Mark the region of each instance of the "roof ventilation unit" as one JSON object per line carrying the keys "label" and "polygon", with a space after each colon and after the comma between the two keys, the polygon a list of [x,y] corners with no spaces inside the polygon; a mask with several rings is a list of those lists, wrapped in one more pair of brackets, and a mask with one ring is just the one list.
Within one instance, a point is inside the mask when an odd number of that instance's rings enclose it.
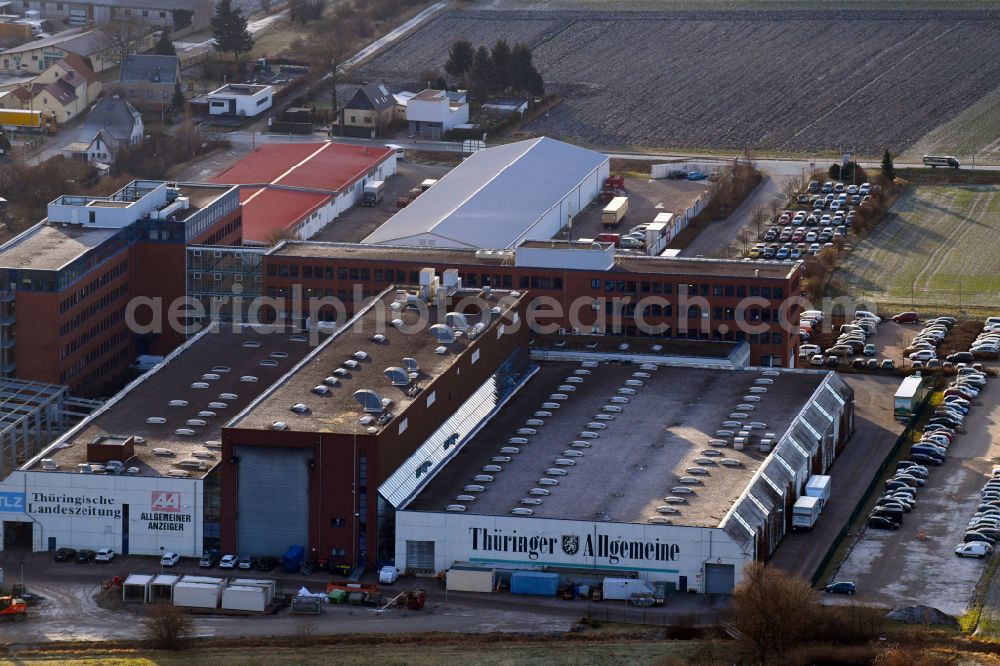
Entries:
{"label": "roof ventilation unit", "polygon": [[517,435],[524,436],[529,436],[537,434],[537,432],[534,428],[522,427],[524,428],[519,428],[516,432]]}
{"label": "roof ventilation unit", "polygon": [[220,379],[220,375],[215,373],[206,373],[202,375],[202,379],[207,381],[212,380],[216,380]]}
{"label": "roof ventilation unit", "polygon": [[386,341],[386,336],[382,334],[376,334],[372,336],[371,341],[377,343],[382,343]]}
{"label": "roof ventilation unit", "polygon": [[214,366],[211,371],[213,373],[217,373],[222,374],[231,372],[231,368],[228,366],[223,366]]}
{"label": "roof ventilation unit", "polygon": [[717,450],[713,449],[706,449],[701,452],[701,456],[717,457],[721,457],[723,454]]}
{"label": "roof ventilation unit", "polygon": [[544,425],[544,420],[537,418],[531,418],[526,420],[526,425],[530,427],[539,427]]}
{"label": "roof ventilation unit", "polygon": [[218,396],[220,400],[235,400],[238,398],[237,394],[231,393],[222,393]]}
{"label": "roof ventilation unit", "polygon": [[542,478],[538,480],[538,485],[545,486],[554,486],[558,485],[558,480],[545,477],[547,478]]}
{"label": "roof ventilation unit", "polygon": [[242,346],[245,348],[259,348],[261,345],[260,341],[253,340],[249,340],[244,342]]}
{"label": "roof ventilation unit", "polygon": [[518,454],[521,450],[517,447],[509,446],[505,446],[500,449],[500,453],[510,455],[514,454]]}
{"label": "roof ventilation unit", "polygon": [[203,470],[207,468],[206,462],[196,459],[182,459],[175,464],[182,467]]}
{"label": "roof ventilation unit", "polygon": [[406,370],[400,367],[393,366],[385,369],[382,373],[390,379],[392,385],[397,386],[407,386],[410,382],[409,374]]}
{"label": "roof ventilation unit", "polygon": [[633,388],[624,387],[617,389],[616,393],[623,395],[635,395],[637,391]]}
{"label": "roof ventilation unit", "polygon": [[485,487],[481,485],[473,484],[469,484],[471,485],[466,485],[463,489],[463,491],[468,493],[475,492],[485,492]]}
{"label": "roof ventilation unit", "polygon": [[554,464],[565,467],[570,466],[575,466],[577,461],[566,458],[559,458],[554,461]]}
{"label": "roof ventilation unit", "polygon": [[164,424],[166,421],[166,419],[162,417],[148,417],[145,422],[148,424]]}
{"label": "roof ventilation unit", "polygon": [[595,430],[603,430],[607,428],[607,426],[605,423],[594,421],[596,422],[589,422],[586,427]]}
{"label": "roof ventilation unit", "polygon": [[761,400],[761,396],[757,395],[747,395],[745,396],[741,399],[747,402],[758,402]]}
{"label": "roof ventilation unit", "polygon": [[677,495],[682,495],[693,494],[694,490],[688,486],[679,486],[671,488],[671,492]]}
{"label": "roof ventilation unit", "polygon": [[[609,413],[621,413],[624,409],[618,404],[610,404],[602,407],[602,412]],[[627,399],[621,398],[612,398],[612,402],[621,401],[627,402]]]}
{"label": "roof ventilation unit", "polygon": [[545,473],[550,476],[565,476],[568,472],[564,469],[558,468],[552,467],[554,468],[548,468]]}
{"label": "roof ventilation unit", "polygon": [[186,421],[186,425],[196,427],[202,427],[206,425],[206,421],[203,419],[190,419]]}
{"label": "roof ventilation unit", "polygon": [[138,474],[140,468],[136,467],[127,467],[125,471],[126,474],[134,475]]}
{"label": "roof ventilation unit", "polygon": [[191,455],[196,458],[203,459],[214,459],[214,454],[210,451],[206,451],[199,450],[197,451],[193,451]]}
{"label": "roof ventilation unit", "polygon": [[762,374],[766,377],[773,377],[780,376],[780,371],[776,370],[765,370]]}
{"label": "roof ventilation unit", "polygon": [[632,375],[633,378],[649,378],[650,374],[647,372],[634,372]]}
{"label": "roof ventilation unit", "polygon": [[654,516],[650,516],[647,520],[651,523],[668,525],[672,524],[671,520],[663,516],[658,515]]}
{"label": "roof ventilation unit", "polygon": [[470,328],[467,333],[467,337],[470,339],[474,339],[479,336],[482,332],[486,330],[488,324],[480,322]]}
{"label": "roof ventilation unit", "polygon": [[211,418],[217,416],[216,412],[207,410],[203,410],[198,412],[197,416],[201,418]]}
{"label": "roof ventilation unit", "polygon": [[247,383],[256,383],[259,379],[255,376],[249,375],[245,375],[240,377],[240,382]]}
{"label": "roof ventilation unit", "polygon": [[349,369],[353,369],[357,368],[359,364],[356,360],[352,359],[348,359],[343,362],[343,366]]}
{"label": "roof ventilation unit", "polygon": [[751,404],[747,403],[738,404],[736,408],[743,411],[751,411],[755,410],[755,406]]}
{"label": "roof ventilation unit", "polygon": [[473,477],[473,481],[478,482],[491,482],[495,479],[493,476],[486,474],[478,474]]}
{"label": "roof ventilation unit", "polygon": [[629,403],[629,399],[627,397],[619,396],[614,396],[609,399],[609,402],[613,404],[625,404]]}
{"label": "roof ventilation unit", "polygon": [[457,501],[468,502],[475,501],[476,497],[472,495],[463,494],[457,496],[456,499]]}
{"label": "roof ventilation unit", "polygon": [[434,349],[434,353],[437,354],[442,355],[447,353],[447,347],[443,346],[439,346]]}
{"label": "roof ventilation unit", "polygon": [[329,386],[323,385],[317,385],[311,389],[312,393],[319,395],[327,395],[330,391]]}
{"label": "roof ventilation unit", "polygon": [[512,437],[507,440],[508,444],[517,445],[524,445],[528,443],[527,439],[523,437]]}
{"label": "roof ventilation unit", "polygon": [[720,464],[729,467],[737,467],[742,466],[743,463],[739,460],[730,458],[723,458],[720,462]]}
{"label": "roof ventilation unit", "polygon": [[354,392],[353,395],[362,407],[365,412],[375,414],[380,414],[384,409],[383,402],[381,398],[374,390],[363,389]]}
{"label": "roof ventilation unit", "polygon": [[288,353],[283,351],[273,351],[268,355],[272,358],[279,359],[283,359],[288,357]]}
{"label": "roof ventilation unit", "polygon": [[[692,484],[697,485],[703,482],[695,476],[684,476],[679,479],[680,483],[685,484]],[[708,475],[708,470],[698,467],[690,467],[686,469],[687,474],[698,475]]]}
{"label": "roof ventilation unit", "polygon": [[453,512],[463,512],[467,509],[464,505],[458,504],[451,504],[446,507],[446,511]]}
{"label": "roof ventilation unit", "polygon": [[323,380],[323,384],[327,386],[334,387],[339,386],[339,381],[336,377],[332,376],[328,376]]}
{"label": "roof ventilation unit", "polygon": [[270,359],[263,359],[259,361],[259,365],[265,367],[275,367],[279,364],[276,360]]}
{"label": "roof ventilation unit", "polygon": [[657,512],[663,514],[676,514],[680,510],[673,506],[667,505],[662,505],[657,507]]}
{"label": "roof ventilation unit", "polygon": [[491,462],[498,463],[505,463],[510,462],[511,458],[508,456],[499,455],[491,457]]}
{"label": "roof ventilation unit", "polygon": [[662,345],[658,344],[655,344],[651,346],[651,350],[654,352],[658,352],[662,351]]}
{"label": "roof ventilation unit", "polygon": [[403,320],[398,318],[391,320],[391,324],[396,328],[400,328],[405,325],[404,324]]}
{"label": "roof ventilation unit", "polygon": [[344,368],[338,368],[334,370],[333,370],[332,374],[337,377],[343,377],[349,375],[348,371]]}
{"label": "roof ventilation unit", "polygon": [[683,497],[675,496],[669,496],[664,498],[664,502],[668,504],[687,504],[687,499]]}
{"label": "roof ventilation unit", "polygon": [[542,488],[534,488],[529,491],[529,495],[544,496],[550,496],[550,491],[546,489]]}
{"label": "roof ventilation unit", "polygon": [[216,410],[221,409],[225,409],[228,405],[224,402],[214,401],[207,404],[210,409]]}
{"label": "roof ventilation unit", "polygon": [[188,402],[185,400],[181,400],[171,400],[168,402],[168,406],[173,407],[184,407],[188,405]]}
{"label": "roof ventilation unit", "polygon": [[208,440],[203,443],[207,448],[214,449],[221,449],[222,445],[221,441],[217,440]]}
{"label": "roof ventilation unit", "polygon": [[[288,339],[292,342],[298,342],[300,343],[307,342],[306,336],[300,335],[293,335]],[[318,328],[322,329],[324,327],[320,326]]]}
{"label": "roof ventilation unit", "polygon": [[520,499],[520,503],[524,505],[539,505],[543,502],[540,498],[530,497]]}
{"label": "roof ventilation unit", "polygon": [[585,375],[589,375],[592,373],[588,370],[584,369],[578,369],[574,370],[574,375],[579,375],[583,376]]}
{"label": "roof ventilation unit", "polygon": [[173,456],[173,451],[168,448],[158,447],[152,449],[153,454],[157,456],[164,457]]}
{"label": "roof ventilation unit", "polygon": [[758,385],[770,385],[774,383],[774,380],[770,378],[760,378],[756,380],[755,379],[755,384]]}
{"label": "roof ventilation unit", "polygon": [[455,335],[454,330],[452,327],[445,324],[436,324],[431,326],[429,330],[431,333],[439,343],[447,344],[455,342]]}
{"label": "roof ventilation unit", "polygon": [[193,429],[187,428],[179,428],[174,431],[174,435],[183,436],[192,436],[196,433]]}
{"label": "roof ventilation unit", "polygon": [[500,465],[493,464],[489,464],[482,467],[482,471],[488,473],[497,473],[503,470]]}
{"label": "roof ventilation unit", "polygon": [[581,367],[584,368],[597,368],[598,366],[598,362],[594,361],[585,361],[581,363]]}
{"label": "roof ventilation unit", "polygon": [[576,376],[571,376],[563,380],[568,384],[579,384],[584,381],[582,377]]}
{"label": "roof ventilation unit", "polygon": [[189,471],[176,469],[173,469],[166,472],[167,476],[178,478],[189,478],[191,475]]}
{"label": "roof ventilation unit", "polygon": [[658,366],[654,364],[646,363],[644,363],[640,365],[640,370],[647,371],[654,371],[656,370]]}
{"label": "roof ventilation unit", "polygon": [[574,440],[570,445],[577,448],[589,448],[593,445],[589,442],[584,440]]}
{"label": "roof ventilation unit", "polygon": [[290,409],[295,413],[300,414],[304,414],[309,412],[309,408],[303,403],[295,403]]}
{"label": "roof ventilation unit", "polygon": [[[707,457],[701,457],[694,459],[693,463],[694,462],[699,465],[715,465],[716,461],[711,458]],[[718,453],[713,451],[712,453]]]}
{"label": "roof ventilation unit", "polygon": [[281,421],[276,421],[271,424],[271,430],[286,430],[288,427],[286,423]]}
{"label": "roof ventilation unit", "polygon": [[464,314],[456,312],[447,312],[445,319],[445,324],[455,330],[464,331],[469,328],[468,320]]}
{"label": "roof ventilation unit", "polygon": [[564,401],[568,399],[568,395],[561,393],[553,393],[548,396],[548,400],[560,401]]}
{"label": "roof ventilation unit", "polygon": [[629,379],[625,381],[625,386],[636,387],[640,387],[644,385],[642,381],[638,379]]}
{"label": "roof ventilation unit", "polygon": [[528,508],[522,507],[517,507],[512,510],[510,514],[521,516],[533,516],[534,512],[533,510]]}
{"label": "roof ventilation unit", "polygon": [[420,368],[418,363],[415,358],[409,357],[404,357],[402,360],[403,367],[409,372],[419,372]]}
{"label": "roof ventilation unit", "polygon": [[551,412],[543,410],[538,411],[534,412],[533,416],[537,418],[547,418],[552,416]]}
{"label": "roof ventilation unit", "polygon": [[566,385],[561,385],[557,387],[557,391],[568,393],[576,391],[576,387],[568,384],[564,384]]}
{"label": "roof ventilation unit", "polygon": [[555,402],[546,402],[542,403],[541,407],[546,410],[552,410],[559,409],[560,407],[559,403]]}
{"label": "roof ventilation unit", "polygon": [[767,388],[762,386],[754,386],[748,390],[752,393],[760,394],[767,393]]}
{"label": "roof ventilation unit", "polygon": [[367,360],[369,357],[368,353],[364,351],[356,351],[353,355],[354,358],[360,361]]}
{"label": "roof ventilation unit", "polygon": [[41,468],[44,470],[55,470],[59,468],[59,465],[52,459],[47,458],[41,460]]}
{"label": "roof ventilation unit", "polygon": [[578,457],[582,457],[583,453],[577,450],[570,449],[562,452],[562,455],[569,458]]}

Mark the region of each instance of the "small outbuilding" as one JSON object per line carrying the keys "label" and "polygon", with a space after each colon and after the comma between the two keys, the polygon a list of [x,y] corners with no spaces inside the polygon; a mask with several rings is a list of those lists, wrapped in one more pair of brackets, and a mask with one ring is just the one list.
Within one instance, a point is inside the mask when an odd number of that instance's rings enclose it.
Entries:
{"label": "small outbuilding", "polygon": [[122,587],[123,601],[127,603],[141,603],[145,604],[150,602],[150,587],[154,576],[142,574],[130,574],[126,579]]}
{"label": "small outbuilding", "polygon": [[174,587],[180,579],[180,576],[169,574],[161,574],[156,576],[151,583],[149,599],[150,603],[165,602],[173,602]]}
{"label": "small outbuilding", "polygon": [[490,593],[496,591],[498,579],[496,568],[464,564],[456,564],[447,571],[446,586],[449,591],[461,591]]}

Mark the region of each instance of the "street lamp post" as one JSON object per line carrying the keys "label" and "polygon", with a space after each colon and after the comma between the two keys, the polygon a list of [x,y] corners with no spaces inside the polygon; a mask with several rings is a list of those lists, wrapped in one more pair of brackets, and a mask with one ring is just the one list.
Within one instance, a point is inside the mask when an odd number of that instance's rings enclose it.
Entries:
{"label": "street lamp post", "polygon": [[25,590],[24,585],[24,563],[23,559],[20,563],[20,580],[22,594]]}

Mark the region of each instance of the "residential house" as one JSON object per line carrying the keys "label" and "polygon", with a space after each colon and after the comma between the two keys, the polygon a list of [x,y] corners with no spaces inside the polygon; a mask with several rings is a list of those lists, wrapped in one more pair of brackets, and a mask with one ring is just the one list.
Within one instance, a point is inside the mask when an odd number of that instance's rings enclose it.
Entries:
{"label": "residential house", "polygon": [[457,126],[468,123],[469,117],[469,105],[464,92],[452,93],[442,90],[425,89],[408,101],[406,113],[410,135],[418,135],[428,139],[439,140],[443,135]]}
{"label": "residential house", "polygon": [[178,56],[148,55],[131,54],[125,57],[122,63],[118,81],[110,86],[115,93],[135,106],[146,111],[159,111],[171,105],[176,85],[181,83],[180,62]]}
{"label": "residential house", "polygon": [[28,83],[0,98],[0,108],[43,110],[52,111],[57,122],[64,123],[86,111],[101,91],[101,83],[94,73],[81,57],[70,54],[52,65]]}
{"label": "residential house", "polygon": [[174,34],[207,29],[214,9],[213,0],[68,0],[61,2],[34,0],[12,0],[12,11],[18,15],[30,10],[37,10],[42,18],[73,26],[93,25],[98,26],[106,25],[113,20],[132,19],[154,27],[166,27]]}
{"label": "residential house", "polygon": [[383,83],[369,83],[360,87],[349,101],[340,111],[340,119],[341,133],[345,136],[375,138],[383,135],[391,126],[395,118],[396,100]]}
{"label": "residential house", "polygon": [[270,85],[228,84],[210,92],[207,96],[209,115],[230,115],[252,117],[264,112],[272,106],[274,90]]}
{"label": "residential house", "polygon": [[115,96],[100,101],[87,116],[83,124],[82,134],[84,140],[66,146],[62,152],[68,158],[107,164],[113,163],[121,148],[141,144],[144,134],[144,127],[141,114],[136,108],[120,97]]}
{"label": "residential house", "polygon": [[86,60],[93,72],[99,73],[115,65],[111,57],[112,46],[111,41],[105,33],[99,30],[91,30],[83,32],[74,29],[61,32],[46,38],[29,42],[0,52],[0,73],[17,75],[40,74],[53,64],[69,55],[76,55]]}

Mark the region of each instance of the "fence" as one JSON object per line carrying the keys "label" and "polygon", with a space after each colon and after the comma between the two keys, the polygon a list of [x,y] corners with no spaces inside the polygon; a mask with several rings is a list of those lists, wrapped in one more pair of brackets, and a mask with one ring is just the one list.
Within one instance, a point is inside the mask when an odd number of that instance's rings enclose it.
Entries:
{"label": "fence", "polygon": [[913,435],[917,430],[917,426],[934,392],[929,390],[901,435],[897,439],[883,460],[875,474],[858,501],[848,520],[834,539],[828,551],[812,576],[811,582],[814,586],[819,582],[824,572],[831,562],[834,556],[844,539],[851,535],[851,528],[865,509],[872,494],[883,481],[883,477],[887,469],[895,460],[903,446],[913,441]]}
{"label": "fence", "polygon": [[575,603],[581,612],[581,616],[598,621],[668,627],[718,627],[726,620],[722,612],[709,608],[700,608],[696,609],[672,607],[673,596],[668,596],[662,607],[647,608],[637,607],[626,601],[605,601],[586,604]]}

